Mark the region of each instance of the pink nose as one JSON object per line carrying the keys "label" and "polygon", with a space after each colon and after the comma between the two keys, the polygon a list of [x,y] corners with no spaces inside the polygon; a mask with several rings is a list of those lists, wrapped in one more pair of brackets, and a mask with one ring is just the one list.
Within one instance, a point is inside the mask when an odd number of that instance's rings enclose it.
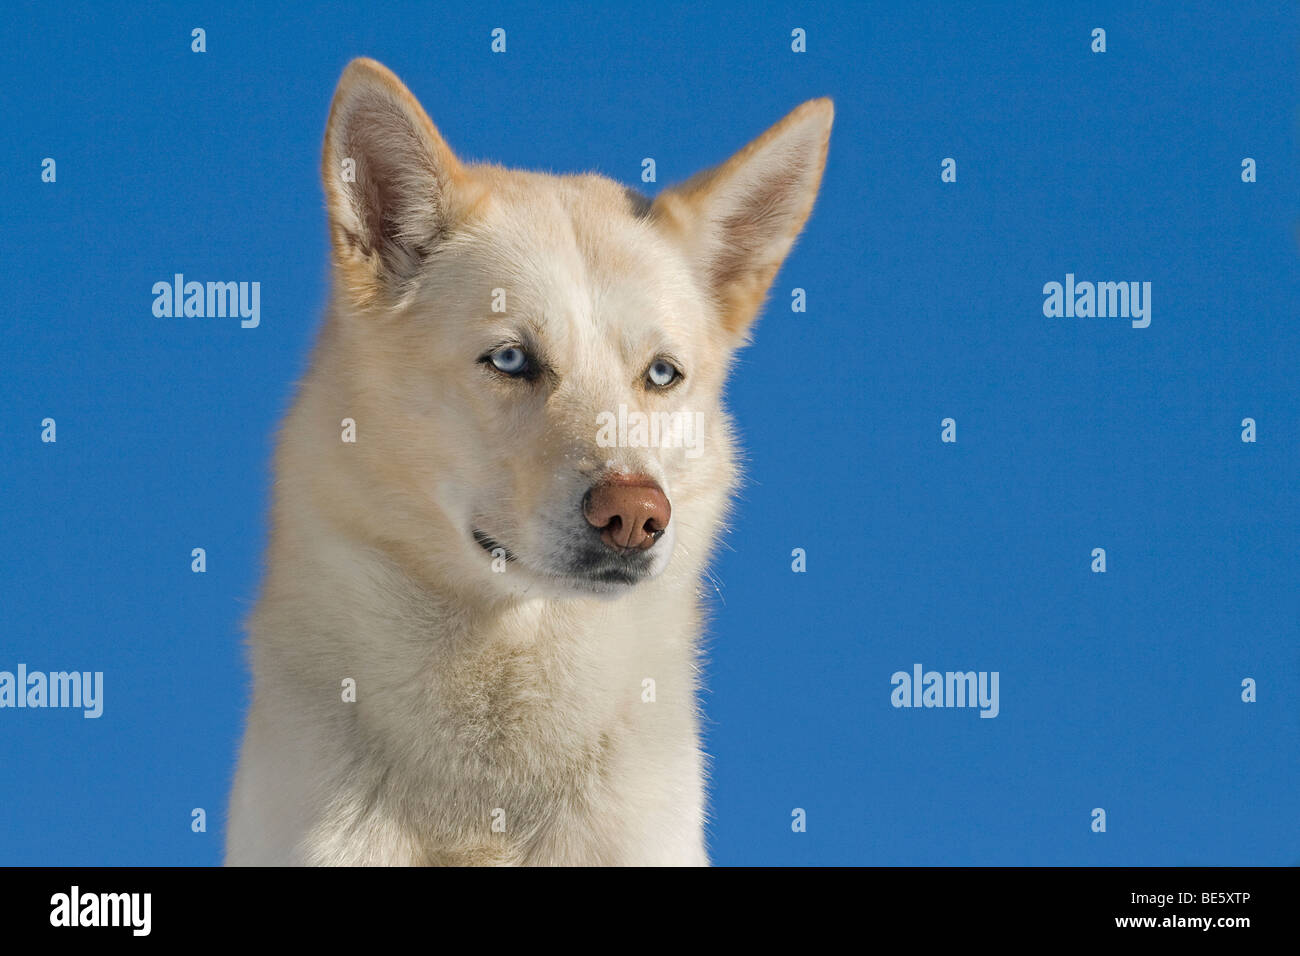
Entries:
{"label": "pink nose", "polygon": [[653,546],[668,525],[671,514],[670,504],[660,488],[650,477],[642,475],[609,477],[588,491],[583,507],[584,515],[590,524],[601,531],[601,539],[606,546],[618,551],[645,550]]}

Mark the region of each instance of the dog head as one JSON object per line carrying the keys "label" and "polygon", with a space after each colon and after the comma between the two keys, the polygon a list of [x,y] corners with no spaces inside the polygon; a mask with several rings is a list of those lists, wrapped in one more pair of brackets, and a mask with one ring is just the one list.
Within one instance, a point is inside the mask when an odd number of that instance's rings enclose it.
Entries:
{"label": "dog head", "polygon": [[373,60],[356,60],[344,72],[330,112],[323,163],[335,278],[335,305],[327,338],[340,383],[337,413],[356,421],[356,446],[341,451],[363,475],[364,502],[387,544],[436,558],[441,571],[514,593],[575,594],[616,593],[662,573],[674,562],[696,570],[707,553],[735,477],[731,440],[720,396],[732,354],[744,341],[769,286],[811,210],[824,167],[833,112],[829,100],[808,101],[726,162],[651,200],[597,175],[552,176],[460,161],[418,103],[395,76]]}

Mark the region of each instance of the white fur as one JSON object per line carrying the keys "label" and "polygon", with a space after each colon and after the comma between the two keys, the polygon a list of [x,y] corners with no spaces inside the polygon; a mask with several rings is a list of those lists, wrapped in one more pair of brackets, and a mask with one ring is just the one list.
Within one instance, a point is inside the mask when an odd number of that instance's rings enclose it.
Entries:
{"label": "white fur", "polygon": [[[313,361],[279,437],[267,576],[249,625],[254,695],[229,812],[229,864],[705,864],[705,770],[696,712],[701,581],[736,478],[729,424],[718,400],[728,366],[811,205],[819,184],[832,117],[829,101],[810,101],[730,161],[647,204],[606,179],[515,172],[458,161],[408,91],[382,66],[362,59],[348,67],[336,95],[326,139],[324,170],[334,251],[335,294]],[[581,516],[582,493],[611,471],[650,475],[671,501],[669,532],[648,553],[654,560],[639,583],[600,585],[565,572],[565,562],[592,532]],[[693,458],[676,448],[598,448],[595,416],[622,403],[639,409],[705,413],[704,454]],[[498,342],[523,332],[544,351],[553,374],[537,384],[508,379],[476,360]],[[680,360],[686,378],[664,394],[644,390],[644,368],[665,350]],[[501,574],[470,532],[477,528],[507,546],[515,557]],[[339,440],[344,418],[356,421],[356,444]],[[344,158],[357,161],[357,183],[338,175]],[[494,289],[506,290],[508,310],[491,312]],[[343,701],[343,680],[356,681],[356,703]],[[643,701],[644,680],[654,680],[655,702]]]}

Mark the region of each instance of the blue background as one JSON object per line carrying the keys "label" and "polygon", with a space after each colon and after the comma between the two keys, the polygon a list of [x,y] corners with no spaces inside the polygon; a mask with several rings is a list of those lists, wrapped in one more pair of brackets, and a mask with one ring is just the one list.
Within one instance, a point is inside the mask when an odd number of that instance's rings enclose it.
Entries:
{"label": "blue background", "polygon": [[[640,159],[655,156],[661,186],[722,160],[807,97],[832,95],[838,111],[821,199],[729,387],[746,446],[748,483],[721,558],[704,707],[713,762],[711,852],[718,864],[1300,864],[1300,645],[1298,641],[1297,150],[1298,15],[1290,4],[1122,6],[1026,4],[630,7],[621,13],[561,4],[352,5],[266,12],[221,4],[146,10],[61,4],[9,9],[0,43],[3,186],[0,412],[0,668],[104,670],[107,710],[98,721],[71,711],[0,710],[0,864],[216,864],[221,858],[226,803],[248,691],[240,624],[256,593],[265,529],[272,433],[304,364],[325,298],[327,245],[318,161],[327,107],[340,71],[353,55],[375,56],[404,78],[459,154],[526,168],[599,172],[641,189]],[[151,285],[173,275],[261,281],[262,326],[244,331],[234,319],[154,319]],[[1000,671],[1002,711],[892,709],[890,675],[919,661],[928,669]],[[1080,279],[1151,281],[1153,323],[1140,331],[1121,319],[1045,319],[1042,285]],[[190,573],[190,548],[207,548],[208,573]],[[489,31],[507,28],[508,53],[489,53]],[[940,443],[940,419],[958,420],[958,444]],[[789,311],[792,287],[808,289],[807,314]],[[39,441],[44,416],[58,420],[58,444]],[[1090,832],[1092,807],[1108,810],[1108,833]],[[807,29],[808,53],[790,52],[791,28]],[[1107,549],[1108,573],[1090,573],[1092,548]],[[958,182],[940,183],[940,160],[957,159]],[[206,28],[208,53],[189,51],[193,26]],[[191,808],[208,810],[208,832],[191,833]],[[808,573],[791,573],[792,548],[808,550]],[[1258,444],[1239,440],[1245,416],[1258,420]],[[1258,703],[1240,701],[1242,678],[1258,680]],[[1258,161],[1258,183],[1240,182],[1244,156]],[[1095,26],[1108,30],[1108,52],[1089,51]],[[790,831],[793,807],[808,811],[807,833]],[[57,159],[57,183],[39,180],[45,156]]]}

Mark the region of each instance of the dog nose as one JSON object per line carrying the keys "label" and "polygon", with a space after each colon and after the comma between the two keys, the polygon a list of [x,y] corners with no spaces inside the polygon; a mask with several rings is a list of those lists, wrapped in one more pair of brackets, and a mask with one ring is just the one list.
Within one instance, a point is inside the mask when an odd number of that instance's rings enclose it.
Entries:
{"label": "dog nose", "polygon": [[588,491],[583,503],[583,511],[587,521],[601,532],[601,538],[605,545],[618,551],[645,550],[653,546],[668,525],[671,513],[670,503],[656,482],[644,475],[610,477]]}

